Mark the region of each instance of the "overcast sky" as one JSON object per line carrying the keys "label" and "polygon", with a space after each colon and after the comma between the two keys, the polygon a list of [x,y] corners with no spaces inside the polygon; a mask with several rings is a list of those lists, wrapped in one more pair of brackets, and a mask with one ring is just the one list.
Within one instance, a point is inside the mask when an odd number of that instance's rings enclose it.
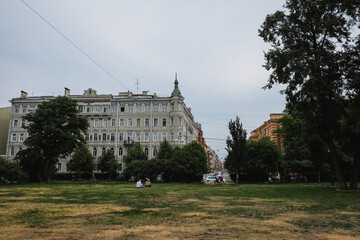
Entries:
{"label": "overcast sky", "polygon": [[285,0],[75,0],[23,0],[50,23],[113,75],[118,81],[114,80],[19,0],[0,0],[0,108],[10,106],[9,100],[14,97],[19,97],[21,90],[27,91],[30,96],[49,95],[63,95],[64,87],[68,87],[72,94],[83,94],[84,90],[90,88],[96,89],[99,94],[117,94],[124,91],[138,92],[135,83],[139,79],[139,92],[147,90],[160,96],[170,96],[174,86],[174,74],[178,73],[179,87],[188,107],[192,107],[192,112],[196,121],[202,124],[204,135],[209,146],[218,152],[220,157],[226,157],[225,140],[229,134],[227,123],[238,115],[248,133],[258,127],[269,118],[269,114],[282,112],[285,106],[285,97],[278,92],[284,87],[278,86],[270,90],[262,90],[270,73],[263,68],[264,60],[263,52],[269,48],[258,35],[258,30],[267,15],[282,9]]}

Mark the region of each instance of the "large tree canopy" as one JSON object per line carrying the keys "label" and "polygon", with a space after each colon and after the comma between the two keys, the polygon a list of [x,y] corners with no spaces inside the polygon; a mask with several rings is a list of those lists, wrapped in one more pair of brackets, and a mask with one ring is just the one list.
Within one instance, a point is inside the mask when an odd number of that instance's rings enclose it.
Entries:
{"label": "large tree canopy", "polygon": [[82,173],[86,174],[90,177],[93,172],[95,164],[94,163],[94,158],[93,156],[86,145],[80,145],[75,151],[72,156],[72,157],[67,165],[69,170],[69,171],[77,173],[76,174],[77,178],[79,178]]}
{"label": "large tree canopy", "polygon": [[49,101],[46,101],[39,105],[36,111],[25,116],[24,119],[29,121],[29,125],[25,127],[28,130],[29,136],[25,141],[26,149],[20,152],[18,158],[25,170],[30,174],[38,174],[38,176],[28,176],[32,179],[49,180],[50,176],[54,169],[54,165],[58,162],[59,158],[64,158],[70,155],[75,148],[85,143],[84,134],[88,127],[88,122],[86,118],[78,115],[77,102],[67,97],[63,96]]}
{"label": "large tree canopy", "polygon": [[[264,41],[270,43],[272,48],[264,54],[266,61],[265,68],[272,71],[266,87],[270,88],[277,83],[285,84],[286,88],[284,91],[288,104],[289,113],[291,114],[295,111],[300,115],[305,124],[317,130],[320,137],[327,145],[340,188],[347,189],[342,161],[338,146],[341,129],[340,121],[342,117],[347,117],[345,110],[349,100],[358,99],[360,70],[359,63],[359,45],[360,41],[359,30],[354,28],[359,27],[360,10],[360,0],[333,0],[325,1],[303,0],[287,0],[285,5],[286,11],[279,11],[267,16],[259,32]],[[354,166],[358,166],[359,158],[354,158]],[[351,108],[359,108],[359,104],[351,104]],[[359,170],[354,169],[354,174]]]}

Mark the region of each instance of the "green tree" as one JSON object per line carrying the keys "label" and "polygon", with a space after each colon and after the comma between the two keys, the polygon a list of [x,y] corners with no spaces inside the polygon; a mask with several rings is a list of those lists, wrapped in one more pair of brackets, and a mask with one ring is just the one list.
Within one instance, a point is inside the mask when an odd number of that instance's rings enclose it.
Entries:
{"label": "green tree", "polygon": [[34,174],[34,169],[37,169],[35,173],[39,179],[48,181],[54,171],[55,164],[58,163],[59,158],[64,158],[70,155],[75,148],[80,145],[85,143],[84,134],[88,127],[88,122],[86,118],[78,115],[77,103],[76,101],[64,96],[65,97],[58,97],[50,101],[46,101],[39,105],[36,111],[28,114],[23,118],[31,123],[25,127],[28,130],[29,136],[24,143],[27,147],[18,157],[25,171],[32,175]]}
{"label": "green tree", "polygon": [[[265,69],[272,70],[266,87],[271,88],[275,83],[286,84],[285,92],[290,114],[296,111],[307,126],[317,130],[322,141],[326,143],[340,189],[348,189],[344,173],[342,154],[339,150],[340,121],[344,113],[344,105],[351,94],[358,94],[359,64],[359,36],[352,28],[359,22],[360,6],[359,0],[322,1],[302,0],[287,0],[284,6],[286,11],[279,11],[267,16],[258,33],[264,41],[270,43],[272,48],[265,55],[266,62]],[[352,168],[353,172],[358,172],[358,168]],[[352,33],[356,35],[354,39]],[[356,108],[360,107],[357,103]]]}
{"label": "green tree", "polygon": [[189,182],[193,182],[200,181],[203,175],[203,174],[207,172],[207,157],[204,148],[200,144],[195,141],[193,141],[182,148],[175,147],[171,160],[167,164],[167,168],[172,181]]}
{"label": "green tree", "polygon": [[2,157],[0,157],[0,180],[3,184],[6,183],[17,181],[22,181],[26,180],[27,177],[25,173],[21,168],[21,167],[18,162],[12,161],[11,162],[6,160]]}
{"label": "green tree", "polygon": [[112,175],[115,176],[118,168],[118,163],[114,154],[111,149],[108,149],[105,153],[105,154],[99,157],[99,161],[97,165],[98,170],[99,170],[102,172],[107,172],[109,175],[109,180],[113,179],[111,177]]}
{"label": "green tree", "polygon": [[164,181],[170,181],[171,173],[170,166],[171,168],[171,161],[174,151],[174,149],[167,140],[165,140],[160,144],[159,151],[157,156],[157,160],[160,167],[160,172],[162,175]]}
{"label": "green tree", "polygon": [[247,143],[247,150],[248,156],[246,167],[246,173],[250,174],[252,181],[263,181],[267,180],[268,173],[273,173],[279,171],[279,167],[282,163],[282,155],[280,150],[278,146],[272,141],[271,141],[269,137],[259,139],[258,141],[251,141]]}
{"label": "green tree", "polygon": [[148,158],[148,157],[144,150],[140,144],[139,142],[135,142],[133,146],[129,149],[128,153],[125,159],[125,163],[128,164],[135,160],[147,160]]}
{"label": "green tree", "polygon": [[80,145],[75,151],[72,156],[72,157],[67,165],[69,170],[69,171],[77,173],[76,174],[77,178],[78,178],[82,175],[80,174],[85,174],[90,176],[93,172],[94,168],[94,158],[86,145]]}
{"label": "green tree", "polygon": [[232,172],[236,174],[236,184],[238,184],[239,174],[245,170],[247,158],[246,139],[246,130],[243,129],[242,125],[238,116],[237,116],[235,120],[236,121],[230,120],[228,126],[231,136],[228,136],[226,142],[227,146],[226,149],[228,153],[227,157],[225,159],[225,168]]}

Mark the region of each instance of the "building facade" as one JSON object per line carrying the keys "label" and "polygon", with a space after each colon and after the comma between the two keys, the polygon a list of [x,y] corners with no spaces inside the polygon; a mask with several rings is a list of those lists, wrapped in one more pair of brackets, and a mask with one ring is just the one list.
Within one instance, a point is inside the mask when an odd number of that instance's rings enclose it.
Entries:
{"label": "building facade", "polygon": [[11,108],[9,107],[5,108],[0,108],[0,156],[5,156],[9,130],[10,116]]}
{"label": "building facade", "polygon": [[[170,97],[158,97],[156,94],[150,95],[145,91],[140,94],[134,94],[130,91],[126,92],[121,92],[117,95],[107,94],[98,94],[96,90],[90,88],[84,91],[83,95],[71,95],[69,89],[65,88],[65,96],[77,101],[80,114],[88,119],[89,127],[85,137],[89,150],[96,158],[102,155],[107,149],[111,149],[117,158],[119,163],[119,171],[122,171],[124,157],[134,142],[140,142],[144,149],[150,159],[154,158],[157,154],[161,142],[165,139],[173,146],[183,146],[194,140],[198,140],[198,128],[199,124],[195,122],[190,108],[185,105],[184,99],[178,87],[178,80],[175,78],[175,87]],[[11,160],[15,158],[17,152],[24,148],[23,141],[29,136],[24,128],[28,123],[21,117],[30,112],[36,110],[38,104],[55,98],[51,96],[28,97],[26,92],[22,92],[20,98],[11,99],[10,134],[8,138],[7,159]],[[62,172],[67,170],[66,165],[70,159],[61,159],[57,169]]]}
{"label": "building facade", "polygon": [[283,153],[284,148],[283,148],[281,135],[278,133],[274,133],[274,131],[280,128],[281,128],[281,124],[276,121],[284,116],[284,114],[282,113],[272,113],[269,120],[264,122],[261,126],[251,132],[251,136],[249,137],[249,141],[253,140],[256,141],[264,137],[270,137],[270,141],[271,140],[277,144],[279,148]]}

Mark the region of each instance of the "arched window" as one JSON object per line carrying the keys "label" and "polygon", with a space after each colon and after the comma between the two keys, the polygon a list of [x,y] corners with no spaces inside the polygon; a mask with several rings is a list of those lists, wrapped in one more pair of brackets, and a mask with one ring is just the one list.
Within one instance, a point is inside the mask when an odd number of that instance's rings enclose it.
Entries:
{"label": "arched window", "polygon": [[146,155],[148,156],[149,155],[149,151],[147,147],[146,146],[145,151]]}
{"label": "arched window", "polygon": [[62,166],[62,164],[60,163],[58,163],[58,171],[61,172]]}
{"label": "arched window", "polygon": [[114,153],[114,148],[111,148],[112,153]]}
{"label": "arched window", "polygon": [[10,155],[13,156],[14,156],[15,153],[13,152],[15,151],[13,146],[11,149]]}
{"label": "arched window", "polygon": [[93,148],[93,156],[97,156],[97,148]]}
{"label": "arched window", "polygon": [[156,157],[157,155],[157,148],[155,146],[153,149],[153,157]]}
{"label": "arched window", "polygon": [[105,155],[106,150],[104,146],[102,149],[102,155]]}
{"label": "arched window", "polygon": [[122,157],[123,155],[123,150],[120,146],[119,151],[119,156]]}

